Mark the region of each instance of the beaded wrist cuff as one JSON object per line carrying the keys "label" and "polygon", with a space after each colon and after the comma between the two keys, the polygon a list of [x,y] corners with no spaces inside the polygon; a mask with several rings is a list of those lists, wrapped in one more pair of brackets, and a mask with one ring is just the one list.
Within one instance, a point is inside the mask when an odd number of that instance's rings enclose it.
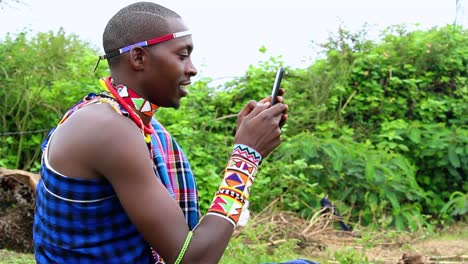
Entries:
{"label": "beaded wrist cuff", "polygon": [[234,155],[243,157],[256,164],[257,168],[259,166],[262,160],[262,156],[255,150],[254,149],[242,144],[235,144],[233,150],[232,154],[234,157]]}
{"label": "beaded wrist cuff", "polygon": [[242,209],[248,200],[250,193],[250,189],[255,180],[255,176],[257,172],[259,163],[261,162],[261,156],[258,152],[247,146],[238,144],[234,146],[233,152],[225,170],[224,177],[209,209],[207,215],[215,215],[224,218],[233,224],[234,228],[235,227],[239,219]]}

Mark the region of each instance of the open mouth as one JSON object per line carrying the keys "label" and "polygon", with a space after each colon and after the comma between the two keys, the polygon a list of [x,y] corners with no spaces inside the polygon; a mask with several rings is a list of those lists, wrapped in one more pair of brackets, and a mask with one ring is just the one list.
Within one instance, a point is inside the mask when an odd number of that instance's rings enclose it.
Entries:
{"label": "open mouth", "polygon": [[180,85],[180,95],[181,97],[185,97],[188,93],[187,88],[186,90],[187,85]]}
{"label": "open mouth", "polygon": [[185,97],[188,94],[187,87],[188,86],[192,83],[189,81],[187,82],[183,82],[185,83],[180,84],[180,95],[181,97]]}

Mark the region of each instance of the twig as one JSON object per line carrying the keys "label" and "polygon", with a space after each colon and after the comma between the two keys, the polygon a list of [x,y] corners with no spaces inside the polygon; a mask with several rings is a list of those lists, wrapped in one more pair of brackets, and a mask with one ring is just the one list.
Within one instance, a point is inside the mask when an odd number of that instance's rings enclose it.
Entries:
{"label": "twig", "polygon": [[231,114],[229,115],[224,116],[216,118],[214,119],[217,121],[222,120],[230,118],[237,117],[237,114]]}
{"label": "twig", "polygon": [[468,260],[468,255],[453,255],[449,256],[430,256],[429,259],[432,260],[440,261],[440,260],[457,261],[461,261]]}
{"label": "twig", "polygon": [[301,234],[301,235],[305,236],[305,235],[309,230],[310,228],[316,224],[317,220],[316,220],[318,216],[322,214],[322,212],[326,210],[326,208],[324,208],[314,214],[310,221],[310,223],[304,230]]}
{"label": "twig", "polygon": [[[274,200],[268,205],[258,214],[256,215],[263,215],[264,212],[279,200],[279,197],[278,197]],[[251,219],[254,220],[255,220],[256,216],[255,216]]]}
{"label": "twig", "polygon": [[341,113],[344,111],[350,101],[354,96],[357,92],[355,89],[353,92],[347,100],[341,109],[340,112]]}

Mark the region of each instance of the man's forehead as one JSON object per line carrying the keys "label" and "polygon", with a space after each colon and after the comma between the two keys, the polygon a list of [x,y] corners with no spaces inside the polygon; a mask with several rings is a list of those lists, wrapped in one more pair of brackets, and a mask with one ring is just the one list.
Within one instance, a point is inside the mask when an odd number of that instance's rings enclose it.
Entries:
{"label": "man's forehead", "polygon": [[193,45],[191,33],[187,34],[185,33],[189,31],[189,29],[188,28],[182,19],[178,18],[168,18],[167,21],[167,28],[170,34],[174,34],[183,33],[183,35],[179,37],[177,37],[162,44],[170,45],[176,48],[189,47],[191,50],[193,47]]}
{"label": "man's forehead", "polygon": [[168,33],[182,32],[185,31],[189,30],[184,21],[180,18],[166,18]]}
{"label": "man's forehead", "polygon": [[175,38],[171,40],[164,43],[160,43],[163,45],[167,45],[171,46],[171,49],[176,49],[176,50],[180,49],[184,49],[186,48],[190,50],[190,51],[193,50],[193,43],[191,34],[180,37],[176,38]]}

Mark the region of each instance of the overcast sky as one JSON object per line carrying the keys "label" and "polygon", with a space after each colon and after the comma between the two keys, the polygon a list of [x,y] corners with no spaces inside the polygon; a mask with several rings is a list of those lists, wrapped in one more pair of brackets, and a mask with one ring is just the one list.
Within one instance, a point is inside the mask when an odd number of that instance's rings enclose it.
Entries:
{"label": "overcast sky", "polygon": [[[272,56],[282,55],[288,67],[301,67],[317,56],[317,49],[311,42],[323,43],[329,34],[336,31],[340,24],[354,31],[361,29],[366,22],[375,33],[391,25],[405,24],[412,28],[418,22],[419,28],[424,29],[453,23],[456,16],[456,0],[291,0],[287,1],[283,0],[160,0],[154,1],[172,9],[182,16],[193,33],[195,48],[193,55],[194,62],[198,67],[201,76],[216,78],[240,76],[247,70],[248,65],[255,64]],[[116,0],[83,0],[79,1],[37,0],[21,0],[21,4],[9,3],[15,0],[6,1],[0,10],[0,39],[8,32],[15,34],[25,28],[31,29],[33,32],[55,30],[62,26],[66,33],[75,33],[101,50],[102,31],[110,17],[121,8],[136,1]],[[258,50],[263,44],[267,49],[267,54],[261,54]],[[466,14],[463,19],[466,26]]]}

